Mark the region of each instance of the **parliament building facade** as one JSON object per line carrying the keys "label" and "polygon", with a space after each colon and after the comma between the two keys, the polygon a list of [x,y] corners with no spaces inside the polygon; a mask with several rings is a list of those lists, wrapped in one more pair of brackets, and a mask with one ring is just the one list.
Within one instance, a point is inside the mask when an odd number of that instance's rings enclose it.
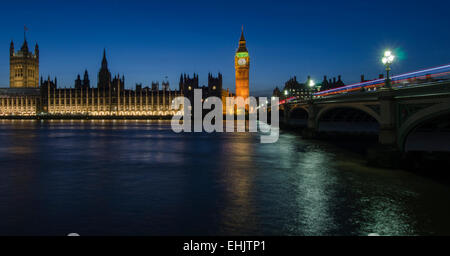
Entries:
{"label": "parliament building facade", "polygon": [[0,117],[6,118],[11,117],[104,117],[157,117],[172,116],[183,108],[172,109],[172,103],[175,98],[181,96],[192,98],[194,89],[202,89],[203,98],[214,96],[221,98],[225,103],[225,98],[233,96],[229,91],[222,88],[222,76],[219,72],[218,77],[208,74],[208,86],[199,86],[198,75],[194,73],[193,79],[185,74],[180,75],[179,90],[171,90],[168,81],[163,81],[161,89],[158,82],[152,82],[151,86],[143,87],[141,83],[136,85],[135,89],[125,89],[125,77],[117,75],[113,76],[109,70],[105,51],[103,51],[103,57],[98,75],[96,88],[91,86],[88,71],[84,72],[83,79],[79,74],[74,82],[74,86],[69,88],[62,88],[58,86],[57,79],[39,77],[39,49],[36,43],[34,54],[29,50],[26,38],[19,51],[15,51],[13,41],[10,46],[10,83],[9,88],[0,88]]}
{"label": "parliament building facade", "polygon": [[163,82],[163,89],[159,88],[158,84],[153,84],[151,88],[137,85],[134,90],[125,88],[125,78],[117,75],[112,77],[108,67],[105,50],[104,52],[100,70],[98,74],[98,83],[96,88],[91,87],[88,73],[86,70],[82,81],[79,74],[73,88],[58,88],[57,79],[51,80],[49,76],[47,80],[39,77],[39,51],[37,43],[34,54],[29,51],[26,39],[19,51],[15,52],[13,41],[10,47],[10,88],[0,88],[0,116],[15,116],[19,117],[32,116],[148,116],[172,116],[178,111],[171,109],[172,100],[176,97],[182,95],[182,91],[170,91],[168,82]]}

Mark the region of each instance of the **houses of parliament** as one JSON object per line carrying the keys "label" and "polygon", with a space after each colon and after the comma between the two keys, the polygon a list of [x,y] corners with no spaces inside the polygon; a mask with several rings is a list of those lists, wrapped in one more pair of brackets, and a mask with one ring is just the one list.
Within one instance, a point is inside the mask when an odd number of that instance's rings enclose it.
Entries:
{"label": "houses of parliament", "polygon": [[[151,86],[144,87],[140,83],[133,89],[126,89],[125,84],[125,77],[117,75],[113,76],[109,70],[106,53],[104,49],[97,81],[97,87],[93,87],[90,82],[88,70],[84,71],[83,78],[79,74],[74,82],[74,86],[69,88],[62,88],[58,86],[57,79],[39,77],[39,46],[35,44],[34,53],[30,50],[25,37],[24,42],[20,49],[16,52],[12,41],[10,47],[10,88],[0,88],[0,117],[80,117],[157,117],[172,116],[182,109],[172,109],[172,102],[175,97],[182,96],[190,98],[193,94],[194,89],[201,89],[203,97],[217,96],[225,102],[225,98],[234,95],[228,90],[223,89],[222,74],[215,76],[208,74],[208,86],[199,86],[198,74],[194,73],[193,78],[183,73],[180,77],[178,90],[171,90],[168,81],[163,81],[161,89],[158,82],[152,82]],[[245,45],[242,32],[239,51],[239,55],[237,59],[236,88],[239,93],[248,98],[248,57],[242,57]],[[241,59],[245,58],[247,62],[243,64]]]}

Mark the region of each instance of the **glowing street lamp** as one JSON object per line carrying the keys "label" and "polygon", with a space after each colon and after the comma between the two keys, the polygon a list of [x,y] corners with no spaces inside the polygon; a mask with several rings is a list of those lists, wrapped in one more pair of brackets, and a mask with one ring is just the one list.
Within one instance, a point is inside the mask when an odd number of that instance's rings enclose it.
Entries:
{"label": "glowing street lamp", "polygon": [[311,89],[309,93],[310,94],[310,98],[312,101],[313,95],[313,89],[315,85],[315,84],[314,80],[310,79],[309,82],[309,84],[308,84]]}
{"label": "glowing street lamp", "polygon": [[391,69],[390,66],[393,62],[395,58],[395,57],[390,50],[386,50],[382,59],[382,63],[384,64],[386,68],[387,76],[385,82],[385,87],[389,88],[391,87],[390,82],[390,78],[389,73]]}

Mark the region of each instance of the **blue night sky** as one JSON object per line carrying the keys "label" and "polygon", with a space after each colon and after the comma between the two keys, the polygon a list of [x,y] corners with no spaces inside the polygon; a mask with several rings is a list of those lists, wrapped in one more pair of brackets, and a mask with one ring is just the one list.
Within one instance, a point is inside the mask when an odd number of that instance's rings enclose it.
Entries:
{"label": "blue night sky", "polygon": [[137,82],[147,85],[153,81],[161,81],[167,75],[172,88],[178,88],[179,73],[199,73],[200,85],[206,84],[208,72],[216,73],[220,71],[224,77],[224,87],[234,90],[234,56],[243,24],[251,59],[250,84],[251,93],[258,94],[271,90],[277,85],[281,85],[292,76],[296,75],[303,82],[308,74],[320,82],[325,74],[332,77],[341,74],[345,83],[358,82],[362,73],[367,79],[376,77],[384,71],[379,59],[385,48],[393,48],[400,59],[393,66],[393,73],[401,73],[450,63],[450,19],[448,15],[449,1],[334,1],[180,1],[90,1],[19,1],[2,1],[0,11],[1,30],[0,37],[0,87],[9,87],[9,44],[13,39],[17,50],[23,44],[23,26],[28,26],[27,38],[30,46],[38,42],[40,49],[40,73],[44,76],[58,77],[58,86],[73,86],[77,74],[88,70],[92,84],[96,85],[103,49],[106,48],[111,74],[124,73],[127,87],[133,87]]}

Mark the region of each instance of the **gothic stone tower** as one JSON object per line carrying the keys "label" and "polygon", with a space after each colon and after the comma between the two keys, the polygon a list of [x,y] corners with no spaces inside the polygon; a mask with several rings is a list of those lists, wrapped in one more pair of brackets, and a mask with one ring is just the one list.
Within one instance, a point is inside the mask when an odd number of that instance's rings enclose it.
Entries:
{"label": "gothic stone tower", "polygon": [[194,91],[195,89],[199,89],[199,81],[198,74],[194,73],[193,78],[190,78],[190,76],[185,74],[180,75],[180,80],[179,85],[180,91],[183,95],[185,97],[190,100],[190,101],[193,107],[194,99]]}
{"label": "gothic stone tower", "polygon": [[14,50],[14,44],[15,43],[11,42],[10,49],[10,88],[39,88],[39,49],[36,43],[35,49],[35,53],[29,52],[28,46],[26,38],[20,50],[16,52]]}
{"label": "gothic stone tower", "polygon": [[239,42],[239,47],[236,52],[235,57],[235,65],[236,87],[236,97],[242,97],[245,99],[249,97],[249,67],[250,61],[248,51],[246,47],[246,42],[244,36],[243,29],[241,35]]}
{"label": "gothic stone tower", "polygon": [[210,72],[208,75],[208,95],[206,96],[210,97],[213,96],[221,98],[222,96],[222,74],[220,73],[219,72],[217,77],[214,77]]}
{"label": "gothic stone tower", "polygon": [[100,72],[99,70],[98,77],[98,83],[97,87],[102,90],[109,89],[111,80],[111,74],[108,68],[108,65],[106,57],[106,53],[105,49],[104,49],[102,62]]}

